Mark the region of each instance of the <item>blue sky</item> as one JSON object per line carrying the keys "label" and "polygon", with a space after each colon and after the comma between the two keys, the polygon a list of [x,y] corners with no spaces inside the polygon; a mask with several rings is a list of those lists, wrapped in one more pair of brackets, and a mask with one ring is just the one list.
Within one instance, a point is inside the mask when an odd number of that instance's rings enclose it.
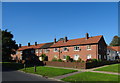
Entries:
{"label": "blue sky", "polygon": [[33,45],[36,40],[39,43],[52,42],[55,37],[58,39],[66,36],[70,39],[80,38],[85,37],[85,33],[89,33],[90,37],[91,36],[103,35],[107,44],[109,44],[111,41],[114,35],[118,35],[118,3],[112,2],[66,2],[62,3],[58,2],[44,2],[46,3],[40,2],[13,2],[9,2],[5,3],[5,1],[2,5],[3,11],[2,9],[3,18],[2,22],[3,20],[2,30],[7,29],[12,32],[13,35],[14,33],[14,38],[18,44],[20,43],[23,45],[27,45],[28,41],[29,42]]}

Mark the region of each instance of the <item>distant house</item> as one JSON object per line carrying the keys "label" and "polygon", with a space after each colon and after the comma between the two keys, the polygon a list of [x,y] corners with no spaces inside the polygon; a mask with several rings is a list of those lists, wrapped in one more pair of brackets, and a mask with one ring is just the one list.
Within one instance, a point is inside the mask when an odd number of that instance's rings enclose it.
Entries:
{"label": "distant house", "polygon": [[107,49],[107,60],[115,60],[119,58],[120,58],[120,46],[108,46]]}
{"label": "distant house", "polygon": [[59,59],[66,60],[66,56],[69,56],[75,60],[78,60],[80,58],[85,61],[88,59],[96,59],[107,60],[107,55],[106,57],[107,50],[107,46],[103,36],[101,35],[97,36],[89,37],[89,35],[87,32],[84,38],[72,39],[70,40],[66,37],[59,39],[59,41],[57,41],[55,37],[54,42],[48,43],[37,44],[37,42],[35,42],[35,45],[30,45],[30,43],[28,43],[28,46],[21,46],[21,44],[18,50],[17,49],[17,53],[16,55],[20,61],[21,58],[20,58],[24,51],[24,50],[28,49],[29,51],[28,57],[29,55],[30,57],[30,52],[35,52],[33,53],[37,56],[41,56],[41,54],[46,54],[48,56],[48,60],[50,61],[54,58]]}

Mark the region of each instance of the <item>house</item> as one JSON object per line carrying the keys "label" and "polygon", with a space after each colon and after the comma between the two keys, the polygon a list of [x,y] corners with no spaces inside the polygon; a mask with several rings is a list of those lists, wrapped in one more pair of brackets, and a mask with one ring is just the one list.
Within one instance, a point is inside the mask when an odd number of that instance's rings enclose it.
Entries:
{"label": "house", "polygon": [[[29,52],[30,54],[25,54],[29,56],[30,56],[31,53],[31,52],[35,54],[36,56],[40,56],[42,54],[46,54],[48,56],[48,60],[50,61],[54,58],[59,59],[66,60],[66,56],[69,56],[75,60],[78,60],[80,58],[85,61],[88,59],[97,59],[106,60],[107,58],[106,54],[107,50],[107,46],[105,42],[104,37],[101,35],[97,36],[89,37],[89,35],[87,32],[84,38],[72,39],[70,40],[66,37],[62,38],[57,41],[55,37],[54,42],[47,43],[37,44],[37,43],[36,41],[35,45],[30,45],[30,43],[28,43],[28,46],[21,46],[21,44],[18,50],[17,49],[17,53],[16,55],[18,60],[22,59],[21,57],[22,53],[24,53],[23,55],[29,50]],[[26,52],[25,51],[26,49]]]}
{"label": "house", "polygon": [[115,60],[119,58],[120,58],[120,46],[108,46],[107,49],[107,60]]}

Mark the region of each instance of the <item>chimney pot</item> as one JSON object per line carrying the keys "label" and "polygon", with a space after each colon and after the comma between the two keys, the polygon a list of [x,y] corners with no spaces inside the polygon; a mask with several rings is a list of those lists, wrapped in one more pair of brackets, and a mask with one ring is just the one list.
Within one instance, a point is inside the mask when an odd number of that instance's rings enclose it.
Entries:
{"label": "chimney pot", "polygon": [[89,37],[89,34],[87,32],[86,34],[86,39],[90,38]]}
{"label": "chimney pot", "polygon": [[56,43],[56,38],[54,38],[54,43]]}
{"label": "chimney pot", "polygon": [[67,37],[64,37],[64,42],[67,42]]}
{"label": "chimney pot", "polygon": [[37,42],[35,42],[35,46],[37,46]]}
{"label": "chimney pot", "polygon": [[30,46],[30,43],[28,43],[28,46]]}
{"label": "chimney pot", "polygon": [[23,45],[19,44],[19,48],[21,48],[21,46]]}

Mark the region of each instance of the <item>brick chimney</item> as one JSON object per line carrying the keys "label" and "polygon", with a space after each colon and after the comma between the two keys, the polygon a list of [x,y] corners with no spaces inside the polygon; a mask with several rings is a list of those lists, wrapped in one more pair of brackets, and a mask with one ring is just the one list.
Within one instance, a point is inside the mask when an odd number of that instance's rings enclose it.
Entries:
{"label": "brick chimney", "polygon": [[64,37],[64,42],[67,42],[68,39],[66,38],[68,37]]}
{"label": "brick chimney", "polygon": [[21,48],[21,46],[23,45],[19,44],[19,48]]}
{"label": "brick chimney", "polygon": [[30,43],[28,43],[28,46],[30,46]]}
{"label": "brick chimney", "polygon": [[86,34],[86,39],[90,38],[89,37],[89,34],[87,32]]}
{"label": "brick chimney", "polygon": [[35,42],[35,46],[37,46],[37,42]]}
{"label": "brick chimney", "polygon": [[54,43],[56,43],[57,42],[55,37],[54,39]]}

